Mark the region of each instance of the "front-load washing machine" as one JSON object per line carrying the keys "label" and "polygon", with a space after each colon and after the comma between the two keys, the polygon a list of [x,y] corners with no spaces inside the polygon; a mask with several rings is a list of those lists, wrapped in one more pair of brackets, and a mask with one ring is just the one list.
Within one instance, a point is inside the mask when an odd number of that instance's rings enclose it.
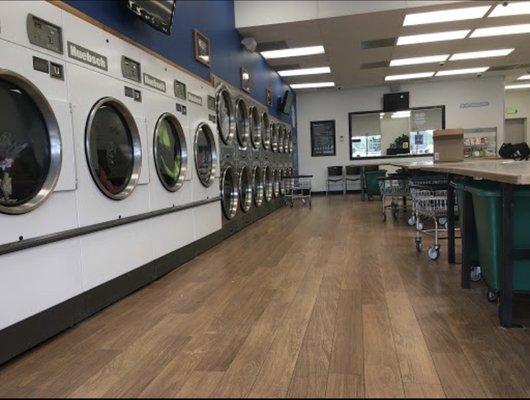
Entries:
{"label": "front-load washing machine", "polygon": [[[188,92],[188,109],[190,128],[190,133],[193,137],[194,166],[192,176],[192,201],[197,202],[219,197],[219,180],[220,168],[218,156],[219,152],[216,110],[215,89],[206,83],[194,79],[189,81]],[[203,205],[194,209],[195,219],[195,239],[200,239],[222,228],[222,213],[220,201]]]}
{"label": "front-load washing machine", "polygon": [[252,173],[253,202],[255,208],[259,208],[263,205],[265,194],[264,171],[262,164],[258,162],[253,164]]}
{"label": "front-load washing machine", "polygon": [[245,101],[241,96],[235,102],[236,130],[236,134],[238,145],[238,160],[248,160],[248,152],[250,144],[250,132],[248,107]]}
{"label": "front-load washing machine", "polygon": [[277,165],[273,170],[273,190],[274,198],[276,198],[280,197],[281,191],[281,182],[280,169]]}
{"label": "front-load washing machine", "polygon": [[264,182],[264,199],[267,204],[271,203],[274,197],[274,175],[273,170],[270,164],[266,163],[263,168],[264,168],[263,176]]}
{"label": "front-load washing machine", "polygon": [[239,203],[241,212],[241,217],[243,225],[247,225],[252,222],[249,212],[251,210],[253,202],[253,188],[252,165],[245,161],[238,161],[238,176],[239,198]]}
{"label": "front-load washing machine", "polygon": [[271,151],[274,153],[278,152],[279,147],[278,144],[279,128],[279,124],[277,123],[272,123],[271,126]]}
{"label": "front-load washing machine", "polygon": [[280,123],[278,125],[278,135],[277,139],[278,143],[277,150],[280,154],[284,153],[284,149],[285,131],[284,124]]}
{"label": "front-load washing machine", "polygon": [[236,125],[234,103],[231,93],[225,85],[221,84],[217,89],[216,94],[216,113],[218,130],[220,139],[219,143],[220,149],[220,161],[225,158],[236,159],[237,145],[235,136],[236,132]]}
{"label": "front-load washing machine", "polygon": [[271,125],[268,114],[265,110],[261,114],[261,137],[262,149],[268,151],[270,150],[271,144]]}
{"label": "front-load washing machine", "polygon": [[260,113],[258,107],[253,105],[249,109],[249,123],[251,144],[252,149],[256,151],[260,149],[262,145],[262,122],[261,117],[262,113]]}
{"label": "front-load washing machine", "polygon": [[52,29],[62,33],[62,22],[60,10],[46,4],[33,10],[40,18],[28,13],[28,3],[14,2],[0,2],[0,211],[0,244],[8,243],[77,227],[75,202],[76,172],[73,150],[73,141],[67,84],[64,79],[66,70],[63,54],[62,42],[34,41],[34,23],[38,21],[43,30]]}
{"label": "front-load washing machine", "polygon": [[220,193],[221,197],[223,216],[223,225],[234,219],[238,213],[239,209],[239,189],[237,171],[237,167],[234,161],[226,159],[221,161]]}

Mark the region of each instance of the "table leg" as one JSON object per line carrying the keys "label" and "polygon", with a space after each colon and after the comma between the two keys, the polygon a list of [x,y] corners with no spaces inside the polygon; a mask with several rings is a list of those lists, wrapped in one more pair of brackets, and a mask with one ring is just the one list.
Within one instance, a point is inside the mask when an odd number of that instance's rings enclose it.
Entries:
{"label": "table leg", "polygon": [[361,167],[361,200],[364,201],[365,201],[366,193],[366,189],[365,185],[366,181],[365,171],[365,167]]}
{"label": "table leg", "polygon": [[470,289],[471,285],[471,270],[473,262],[470,257],[471,251],[470,246],[471,240],[470,240],[473,233],[472,227],[474,223],[473,218],[473,212],[472,195],[466,191],[464,193],[464,204],[459,204],[460,210],[463,214],[461,229],[462,247],[462,255],[461,284],[462,288]]}
{"label": "table leg", "polygon": [[448,262],[454,265],[455,261],[455,220],[454,209],[455,203],[454,188],[451,183],[453,177],[450,174],[448,177],[447,202],[447,211],[448,233]]}
{"label": "table leg", "polygon": [[513,185],[504,183],[502,185],[502,210],[501,259],[501,267],[502,271],[501,276],[502,277],[499,310],[499,314],[500,322],[503,327],[512,327],[513,307],[513,218]]}

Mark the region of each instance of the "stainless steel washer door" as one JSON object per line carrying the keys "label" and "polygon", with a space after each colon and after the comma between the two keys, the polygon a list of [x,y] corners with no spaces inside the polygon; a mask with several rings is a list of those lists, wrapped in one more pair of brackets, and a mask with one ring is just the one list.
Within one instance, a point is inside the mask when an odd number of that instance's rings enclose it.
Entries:
{"label": "stainless steel washer door", "polygon": [[266,202],[270,202],[272,200],[273,196],[273,174],[272,169],[269,165],[265,167],[264,176],[265,194],[265,198]]}
{"label": "stainless steel washer door", "polygon": [[89,115],[86,128],[85,141],[86,156],[91,174],[98,188],[108,197],[114,200],[122,200],[132,193],[139,179],[142,155],[141,142],[136,124],[132,115],[123,103],[109,96],[98,101],[93,107]]}
{"label": "stainless steel washer door", "polygon": [[271,132],[271,149],[273,152],[277,152],[278,150],[278,137],[279,133],[278,131],[279,127],[277,123],[273,123],[272,125]]}
{"label": "stainless steel washer door", "polygon": [[239,192],[237,182],[236,174],[233,168],[230,166],[225,168],[222,174],[221,183],[221,196],[224,216],[228,219],[234,218],[237,213],[239,201]]}
{"label": "stainless steel washer door", "polygon": [[229,91],[225,86],[221,86],[217,92],[216,99],[216,106],[218,127],[221,139],[225,144],[229,145],[234,138],[236,130],[236,124],[233,101]]}
{"label": "stainless steel washer door", "polygon": [[59,126],[52,110],[46,98],[35,85],[20,75],[4,69],[0,69],[0,212],[8,214],[22,214],[30,211],[41,205],[53,191],[59,176],[62,158],[61,141]]}
{"label": "stainless steel washer door", "polygon": [[265,111],[261,115],[261,138],[262,146],[265,150],[269,150],[270,149],[271,141],[271,128],[268,115]]}
{"label": "stainless steel washer door", "polygon": [[263,179],[264,175],[262,170],[259,166],[255,166],[253,170],[253,183],[254,199],[254,203],[256,207],[260,207],[263,203],[264,197],[264,183]]}
{"label": "stainless steel washer door", "polygon": [[200,123],[197,128],[195,135],[194,145],[195,159],[195,164],[198,177],[203,186],[207,187],[211,186],[214,181],[216,171],[217,159],[217,152],[213,133],[209,126],[205,123]]}
{"label": "stainless steel washer door", "polygon": [[253,148],[257,150],[261,145],[261,121],[260,114],[256,106],[251,106],[249,110],[250,135]]}
{"label": "stainless steel washer door", "polygon": [[239,186],[240,204],[241,208],[245,213],[249,211],[251,207],[253,198],[252,179],[251,169],[247,166],[245,166],[240,169],[239,176]]}
{"label": "stainless steel washer door", "polygon": [[236,126],[237,136],[240,147],[246,148],[249,142],[250,137],[249,126],[249,118],[247,105],[243,99],[239,98],[236,102]]}
{"label": "stainless steel washer door", "polygon": [[280,193],[280,174],[278,169],[275,169],[273,173],[273,186],[274,192],[273,190],[274,196],[275,198],[279,197]]}
{"label": "stainless steel washer door", "polygon": [[186,174],[187,166],[187,149],[185,136],[181,125],[177,118],[173,114],[165,113],[159,117],[158,121],[155,127],[153,148],[156,171],[162,184],[168,191],[175,192],[183,185]]}
{"label": "stainless steel washer door", "polygon": [[282,123],[278,127],[278,151],[279,153],[283,153],[284,151],[284,141],[285,131]]}
{"label": "stainless steel washer door", "polygon": [[284,169],[280,169],[279,171],[280,187],[280,193],[282,196],[285,195],[287,187],[286,188],[287,182],[287,175]]}

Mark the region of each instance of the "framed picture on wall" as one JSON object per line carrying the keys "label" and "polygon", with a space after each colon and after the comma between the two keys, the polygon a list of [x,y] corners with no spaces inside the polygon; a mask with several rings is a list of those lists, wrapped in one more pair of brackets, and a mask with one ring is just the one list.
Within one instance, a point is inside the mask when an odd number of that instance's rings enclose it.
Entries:
{"label": "framed picture on wall", "polygon": [[312,157],[327,156],[336,156],[335,124],[335,120],[327,120],[325,121],[311,121],[310,125],[311,143],[311,153]]}
{"label": "framed picture on wall", "polygon": [[240,71],[241,79],[241,87],[245,92],[250,93],[251,91],[251,80],[250,75],[248,71],[242,67],[241,67]]}
{"label": "framed picture on wall", "polygon": [[207,37],[197,30],[193,29],[194,44],[195,52],[195,59],[208,67],[211,67],[211,50],[210,41]]}
{"label": "framed picture on wall", "polygon": [[265,89],[266,99],[266,103],[268,107],[272,107],[273,104],[272,93],[269,89]]}

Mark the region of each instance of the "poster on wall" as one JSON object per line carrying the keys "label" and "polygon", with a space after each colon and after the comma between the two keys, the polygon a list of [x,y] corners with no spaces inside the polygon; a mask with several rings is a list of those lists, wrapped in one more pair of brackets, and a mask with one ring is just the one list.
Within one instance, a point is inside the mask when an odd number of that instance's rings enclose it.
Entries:
{"label": "poster on wall", "polygon": [[336,156],[335,127],[335,120],[329,120],[327,121],[311,121],[311,153],[313,157],[324,156]]}
{"label": "poster on wall", "polygon": [[194,44],[195,52],[195,59],[208,67],[212,66],[211,65],[211,57],[210,55],[211,51],[210,42],[208,38],[196,29],[193,29]]}

